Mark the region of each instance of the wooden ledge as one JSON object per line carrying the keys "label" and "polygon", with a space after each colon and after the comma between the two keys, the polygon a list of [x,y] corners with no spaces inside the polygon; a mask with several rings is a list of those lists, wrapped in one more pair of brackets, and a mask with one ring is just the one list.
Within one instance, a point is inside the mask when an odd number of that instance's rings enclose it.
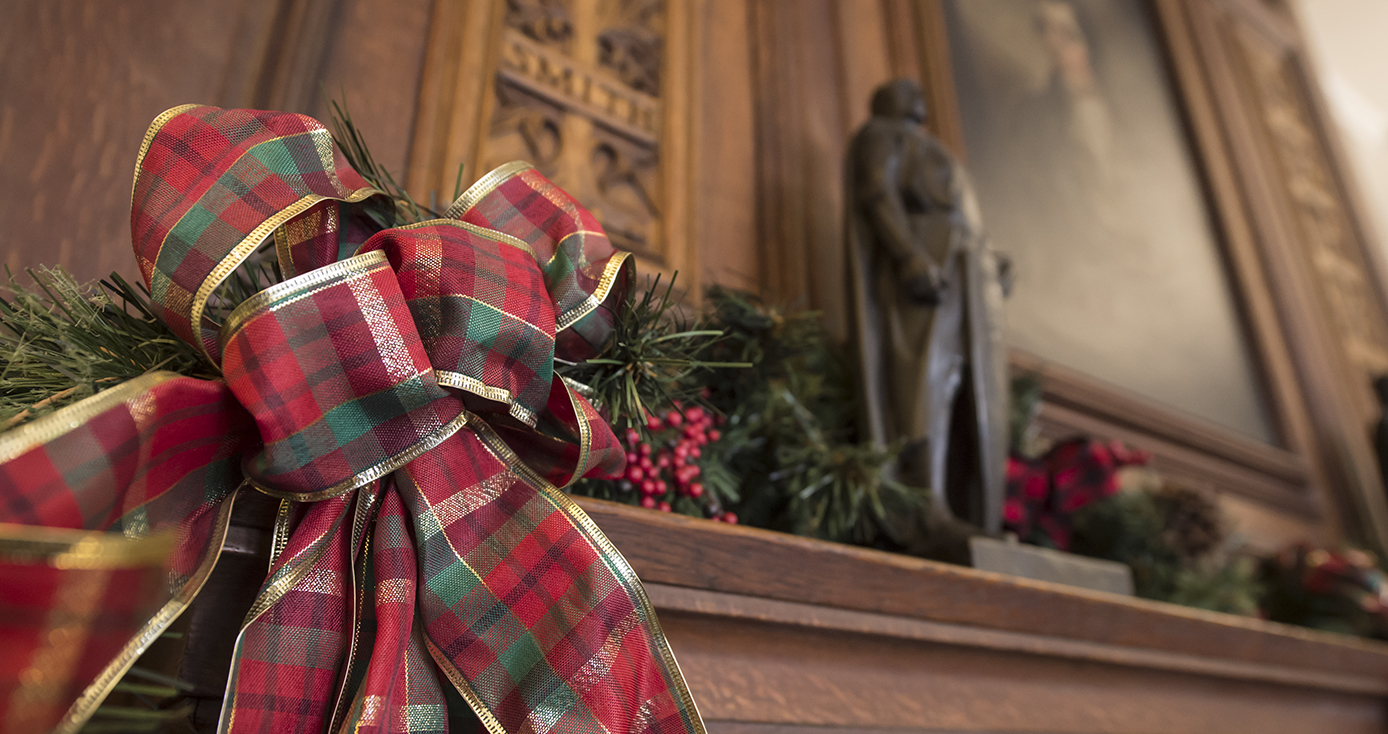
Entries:
{"label": "wooden ledge", "polygon": [[899,555],[581,498],[579,503],[611,539],[647,585],[656,608],[673,612],[738,618],[1126,666],[1325,690],[1360,696],[1388,697],[1388,644],[1251,619],[1018,578]]}

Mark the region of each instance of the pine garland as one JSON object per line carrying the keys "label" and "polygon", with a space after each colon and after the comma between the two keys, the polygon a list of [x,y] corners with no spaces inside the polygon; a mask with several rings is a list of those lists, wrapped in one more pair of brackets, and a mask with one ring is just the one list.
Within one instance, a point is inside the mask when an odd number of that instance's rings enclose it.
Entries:
{"label": "pine garland", "polygon": [[0,385],[0,430],[6,430],[156,369],[210,378],[216,373],[194,348],[178,338],[151,312],[147,291],[133,287],[115,272],[95,288],[83,287],[62,268],[43,268],[27,271],[34,284],[26,287],[7,271],[6,298],[0,299]]}
{"label": "pine garland", "polygon": [[662,291],[659,275],[639,294],[628,293],[623,307],[618,309],[610,342],[598,356],[580,363],[558,363],[557,370],[561,375],[583,385],[590,401],[603,412],[612,427],[620,433],[626,430],[649,431],[647,417],[675,405],[697,401],[710,370],[717,368],[747,368],[753,365],[746,361],[714,361],[702,359],[725,335],[725,330],[692,323],[681,311],[674,296],[677,272]]}
{"label": "pine garland", "polygon": [[902,485],[892,474],[900,447],[877,447],[857,436],[858,399],[855,373],[815,312],[788,313],[764,303],[753,294],[715,286],[707,293],[711,323],[729,334],[713,350],[716,357],[754,363],[753,370],[717,370],[710,382],[710,404],[728,415],[726,435],[712,451],[714,463],[726,468],[723,480],[737,483],[735,488],[715,487],[740,496],[739,513],[749,523],[808,536],[872,546],[893,546],[889,519],[927,512],[929,490]]}
{"label": "pine garland", "polygon": [[655,285],[626,308],[613,341],[597,359],[564,368],[565,375],[593,386],[593,399],[629,445],[627,474],[616,480],[584,480],[572,488],[575,493],[670,511],[756,525],[829,540],[879,546],[890,545],[887,519],[926,511],[926,491],[901,485],[890,474],[898,451],[856,442],[856,404],[852,373],[838,357],[838,351],[814,313],[787,314],[768,306],[752,294],[716,286],[707,291],[705,314],[694,323],[678,314],[669,287],[657,298]]}

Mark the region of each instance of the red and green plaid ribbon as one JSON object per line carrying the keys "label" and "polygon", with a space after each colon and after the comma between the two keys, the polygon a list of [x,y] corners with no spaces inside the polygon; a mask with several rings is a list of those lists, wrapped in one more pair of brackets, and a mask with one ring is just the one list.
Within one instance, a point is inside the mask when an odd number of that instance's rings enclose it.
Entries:
{"label": "red and green plaid ribbon", "polygon": [[[344,160],[321,123],[300,115],[187,106],[157,117],[141,149],[132,200],[134,248],[159,316],[222,369],[221,381],[150,373],[0,437],[0,661],[0,731],[76,730],[140,653],[192,601],[216,562],[237,492],[262,491],[282,499],[275,557],[237,639],[220,725],[227,732],[348,731],[446,731],[445,685],[457,689],[491,733],[703,734],[703,726],[638,579],[592,521],[557,489],[585,476],[615,476],[625,461],[617,439],[588,403],[554,373],[554,360],[584,360],[604,344],[631,273],[589,212],[526,164],[509,164],[485,176],[438,220],[376,232],[360,209],[378,195]],[[247,299],[217,324],[207,308],[220,284],[270,241],[287,279]],[[166,551],[93,552],[97,542]]]}

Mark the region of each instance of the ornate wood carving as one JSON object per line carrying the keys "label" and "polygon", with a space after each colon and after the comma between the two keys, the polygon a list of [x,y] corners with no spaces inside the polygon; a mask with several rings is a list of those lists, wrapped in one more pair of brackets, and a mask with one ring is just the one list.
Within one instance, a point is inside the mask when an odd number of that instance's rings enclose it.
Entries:
{"label": "ornate wood carving", "polygon": [[662,61],[665,44],[666,9],[664,0],[507,0],[497,66],[494,105],[484,146],[482,171],[520,157],[532,161],[542,172],[590,206],[616,244],[664,265],[668,257],[662,229]]}
{"label": "ornate wood carving", "polygon": [[1388,370],[1388,327],[1371,278],[1369,265],[1343,203],[1345,196],[1332,173],[1324,147],[1310,115],[1305,89],[1290,58],[1283,52],[1241,26],[1232,33],[1252,84],[1251,90],[1259,103],[1258,113],[1271,144],[1301,242],[1316,278],[1320,293],[1349,361],[1362,375],[1362,385],[1367,388],[1373,377]]}

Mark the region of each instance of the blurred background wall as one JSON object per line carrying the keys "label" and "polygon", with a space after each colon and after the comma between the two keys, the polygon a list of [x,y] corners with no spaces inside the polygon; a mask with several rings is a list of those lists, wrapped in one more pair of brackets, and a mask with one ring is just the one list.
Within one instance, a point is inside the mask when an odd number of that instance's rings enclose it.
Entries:
{"label": "blurred background wall", "polygon": [[1388,4],[1379,0],[1296,0],[1296,9],[1306,36],[1314,67],[1357,183],[1360,198],[1372,226],[1375,243],[1384,260],[1388,262],[1388,161],[1388,45],[1384,42],[1388,28]]}
{"label": "blurred background wall", "polygon": [[149,121],[168,107],[191,102],[228,107],[275,107],[325,117],[323,94],[345,94],[353,113],[367,130],[377,130],[372,151],[396,172],[404,169],[431,1],[346,0],[326,3],[271,0],[155,0],[133,3],[80,0],[32,2],[5,2],[0,32],[0,261],[13,270],[42,264],[66,266],[83,279],[97,278],[113,270],[135,274],[129,243],[129,196],[135,158]]}

